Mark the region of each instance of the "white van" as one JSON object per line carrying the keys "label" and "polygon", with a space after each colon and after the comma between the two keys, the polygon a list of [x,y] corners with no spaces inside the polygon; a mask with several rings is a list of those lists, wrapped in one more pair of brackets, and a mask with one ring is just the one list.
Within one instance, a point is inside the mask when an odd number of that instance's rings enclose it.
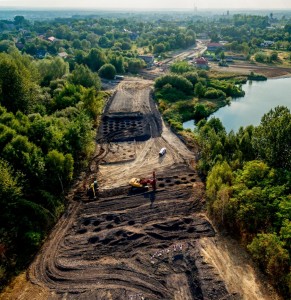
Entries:
{"label": "white van", "polygon": [[114,79],[117,80],[123,80],[124,78],[124,76],[120,75],[115,75]]}
{"label": "white van", "polygon": [[166,151],[166,148],[162,148],[159,153],[159,156],[161,156],[165,155]]}

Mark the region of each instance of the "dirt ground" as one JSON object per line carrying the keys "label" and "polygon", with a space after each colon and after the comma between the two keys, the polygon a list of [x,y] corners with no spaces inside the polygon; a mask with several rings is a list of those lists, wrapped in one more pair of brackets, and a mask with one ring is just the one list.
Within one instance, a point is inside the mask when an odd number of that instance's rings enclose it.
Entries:
{"label": "dirt ground", "polygon": [[[195,169],[195,156],[162,121],[157,109],[151,97],[152,82],[140,79],[126,79],[119,84],[115,95],[109,102],[104,112],[102,124],[96,138],[96,153],[90,165],[90,169],[79,181],[68,196],[70,203],[66,212],[57,224],[27,272],[19,276],[0,296],[1,300],[85,299],[112,300],[118,299],[139,300],[242,299],[279,299],[271,289],[267,288],[250,263],[245,253],[237,244],[217,235],[214,228],[204,213],[204,186]],[[131,191],[127,182],[133,177],[151,177],[154,170],[157,174],[157,190]],[[90,200],[83,189],[97,177],[100,189],[97,200]],[[161,157],[157,154],[163,146],[167,149],[167,154]]]}
{"label": "dirt ground", "polygon": [[269,78],[286,77],[290,77],[291,75],[291,68],[286,67],[270,66],[262,64],[256,63],[258,64],[251,64],[245,61],[236,61],[236,63],[231,64],[230,63],[228,67],[221,67],[216,63],[211,63],[210,66],[212,70],[242,74],[247,75],[251,72],[253,71],[255,73],[262,74],[268,77]]}

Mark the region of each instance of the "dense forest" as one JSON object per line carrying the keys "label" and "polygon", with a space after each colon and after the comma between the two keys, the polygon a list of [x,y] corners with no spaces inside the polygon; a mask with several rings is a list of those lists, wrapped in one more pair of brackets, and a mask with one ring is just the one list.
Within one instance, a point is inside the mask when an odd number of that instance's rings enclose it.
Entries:
{"label": "dense forest", "polygon": [[0,180],[0,199],[1,203],[0,224],[0,234],[1,256],[0,274],[1,286],[13,274],[24,267],[29,261],[32,254],[38,249],[50,228],[58,219],[64,210],[65,206],[64,198],[66,189],[79,170],[86,165],[88,159],[94,150],[93,136],[95,127],[108,94],[99,90],[101,86],[99,77],[86,66],[76,64],[73,71],[69,73],[69,64],[60,58],[36,61],[29,56],[20,54],[17,50],[4,54],[0,54],[0,81],[1,85],[0,94],[0,163],[1,167]]}
{"label": "dense forest", "polygon": [[[11,277],[27,266],[47,235],[66,207],[65,194],[74,178],[87,163],[94,150],[94,131],[98,125],[104,104],[110,93],[101,90],[101,78],[112,80],[116,74],[136,74],[147,66],[141,55],[155,55],[157,60],[169,57],[172,50],[193,47],[198,37],[204,37],[214,42],[225,40],[224,49],[211,54],[218,58],[224,58],[224,51],[241,55],[250,62],[283,63],[291,60],[291,24],[287,18],[278,19],[274,16],[226,15],[213,18],[193,16],[185,18],[166,17],[157,14],[123,18],[113,17],[79,17],[29,21],[22,16],[17,16],[12,20],[0,20],[0,203],[0,290]],[[206,180],[209,214],[216,223],[241,240],[258,264],[270,277],[273,283],[287,298],[290,292],[291,204],[291,118],[290,111],[284,107],[278,107],[266,114],[258,127],[241,128],[237,133],[227,133],[218,119],[204,120],[220,107],[228,104],[233,97],[244,96],[241,86],[249,76],[225,76],[197,69],[183,60],[170,65],[170,72],[156,80],[154,96],[165,120],[177,131],[183,131],[182,122],[193,118],[199,121],[197,131],[191,134],[191,138],[200,148],[198,167],[202,177]],[[260,45],[266,40],[273,42],[265,49]]]}
{"label": "dense forest", "polygon": [[198,123],[197,136],[201,149],[199,164],[199,171],[207,176],[206,183],[206,191],[208,199],[208,211],[213,220],[221,227],[225,228],[231,233],[242,241],[259,265],[270,277],[273,283],[287,298],[290,293],[291,223],[290,219],[291,211],[291,112],[285,107],[276,107],[262,117],[260,125],[256,127],[250,126],[240,129],[237,133],[231,132],[227,134],[219,119],[213,118],[208,121],[203,120]]}

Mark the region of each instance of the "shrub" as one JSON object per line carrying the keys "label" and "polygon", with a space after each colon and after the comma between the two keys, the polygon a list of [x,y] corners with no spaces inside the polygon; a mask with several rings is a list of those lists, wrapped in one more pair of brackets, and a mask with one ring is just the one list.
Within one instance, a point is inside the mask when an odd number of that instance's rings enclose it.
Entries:
{"label": "shrub", "polygon": [[114,79],[115,75],[116,75],[116,71],[115,67],[111,64],[105,64],[99,69],[98,73],[100,77],[107,79]]}
{"label": "shrub", "polygon": [[226,98],[226,95],[223,91],[212,88],[207,88],[207,89],[204,95],[205,98],[214,99],[222,98]]}
{"label": "shrub", "polygon": [[163,88],[166,84],[170,84],[173,87],[187,94],[191,94],[193,87],[192,83],[188,80],[182,76],[178,75],[166,75],[156,79],[155,84],[155,88],[159,89]]}

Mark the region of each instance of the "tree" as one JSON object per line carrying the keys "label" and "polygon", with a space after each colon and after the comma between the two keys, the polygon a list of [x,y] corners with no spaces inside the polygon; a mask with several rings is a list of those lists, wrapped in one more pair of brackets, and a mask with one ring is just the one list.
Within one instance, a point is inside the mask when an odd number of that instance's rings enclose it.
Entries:
{"label": "tree", "polygon": [[[2,226],[5,225],[1,222],[3,222],[3,215],[7,213],[6,208],[8,208],[13,202],[14,201],[19,198],[22,197],[23,192],[22,191],[23,188],[21,183],[20,180],[22,176],[21,173],[15,173],[9,163],[1,158],[0,159],[0,170],[1,168],[0,177],[0,192],[1,214],[1,220],[0,222]],[[8,219],[5,218],[6,222]],[[9,215],[6,216],[9,217]]]}
{"label": "tree", "polygon": [[170,67],[171,72],[181,74],[188,72],[194,71],[194,67],[187,62],[188,61],[180,61],[173,63]]}
{"label": "tree", "polygon": [[207,194],[208,198],[212,201],[215,201],[217,197],[217,193],[220,189],[222,185],[226,185],[230,186],[232,182],[233,178],[232,171],[230,167],[226,161],[221,162],[223,163],[217,163],[212,169],[207,178],[207,182],[206,184],[207,190]]}
{"label": "tree", "polygon": [[54,30],[55,36],[59,39],[65,39],[70,40],[71,38],[71,31],[69,27],[70,26],[65,25],[61,25],[57,27]]}
{"label": "tree", "polygon": [[57,178],[61,186],[61,189],[64,194],[64,184],[62,183],[72,179],[74,167],[73,168],[74,162],[73,158],[71,154],[67,154],[65,155],[61,153],[56,150],[52,150],[47,154],[46,161],[47,171],[49,180],[53,182],[54,184],[54,178],[58,177]]}
{"label": "tree", "polygon": [[101,93],[99,92],[99,96],[96,91],[97,90],[90,88],[92,89],[87,89],[84,93],[82,99],[85,111],[95,120],[97,116],[101,114],[104,103],[103,97],[100,95]]}
{"label": "tree", "polygon": [[1,68],[0,77],[0,104],[6,107],[10,111],[15,112],[18,110],[25,112],[29,112],[34,101],[36,97],[36,86],[31,80],[31,76],[28,68],[26,68],[22,61],[7,54],[0,54],[0,70]]}
{"label": "tree", "polygon": [[291,115],[290,110],[286,107],[279,106],[273,109],[262,117],[261,122],[259,126],[255,128],[253,135],[252,141],[255,152],[256,151],[258,158],[262,159],[272,166],[279,168],[284,168],[291,171]]}
{"label": "tree", "polygon": [[165,45],[162,43],[157,43],[159,44],[155,44],[153,49],[153,53],[158,54],[159,54],[165,51]]}
{"label": "tree", "polygon": [[197,120],[197,121],[207,117],[208,115],[208,113],[204,105],[199,103],[195,106],[194,111],[195,120]]}
{"label": "tree", "polygon": [[49,59],[45,59],[38,61],[36,65],[41,76],[41,85],[46,86],[48,86],[52,80],[58,79],[61,78],[66,75],[69,71],[69,67],[68,63],[63,60],[63,59],[59,57]]}
{"label": "tree", "polygon": [[92,49],[91,49],[88,55],[85,60],[88,66],[93,72],[97,72],[101,67],[103,65],[107,62],[106,56],[105,55],[103,51],[99,49],[94,48]]}
{"label": "tree", "polygon": [[191,82],[182,76],[180,75],[172,74],[170,75],[165,75],[160,77],[156,79],[155,84],[155,88],[158,89],[162,88],[164,85],[169,84],[174,88],[181,91],[186,94],[191,94],[193,89],[193,86]]}
{"label": "tree", "polygon": [[51,104],[53,110],[63,109],[70,106],[74,106],[81,100],[82,94],[82,88],[81,86],[77,86],[73,84],[65,84],[65,85],[54,98]]}
{"label": "tree", "polygon": [[8,49],[14,46],[14,42],[13,42],[9,40],[3,40],[1,41],[0,42],[0,52],[8,52]]}
{"label": "tree", "polygon": [[222,90],[216,89],[210,87],[208,88],[207,88],[204,94],[205,99],[206,98],[213,99],[223,98],[224,100],[226,97],[226,95]]}
{"label": "tree", "polygon": [[30,142],[26,136],[16,135],[11,141],[11,142],[6,145],[3,150],[3,157],[8,161],[13,164],[16,169],[22,171],[29,178],[31,182],[37,182],[42,179],[44,174],[45,166],[42,155],[41,149],[34,144]]}
{"label": "tree", "polygon": [[115,67],[111,64],[105,64],[99,69],[98,73],[100,77],[107,79],[114,79],[115,75],[116,75],[116,71]]}
{"label": "tree", "polygon": [[77,64],[76,66],[75,64],[75,68],[69,77],[69,81],[76,85],[81,85],[84,87],[88,88],[93,87],[98,90],[100,90],[101,86],[100,78],[97,74],[92,72],[87,66]]}
{"label": "tree", "polygon": [[290,257],[287,250],[284,248],[285,244],[281,241],[277,235],[272,233],[266,234],[259,234],[255,237],[250,245],[248,245],[248,248],[251,253],[253,257],[272,279],[273,283],[278,286],[287,285],[287,281],[288,279],[286,275],[288,273],[290,265]]}
{"label": "tree", "polygon": [[109,63],[112,64],[115,68],[117,73],[124,73],[125,71],[124,64],[124,60],[122,56],[120,56],[112,54],[109,58]]}
{"label": "tree", "polygon": [[92,120],[89,116],[85,111],[79,113],[66,127],[66,131],[63,138],[67,141],[65,150],[73,155],[74,160],[82,162],[79,157],[87,158],[91,150],[90,146],[93,141],[92,123],[93,124]]}
{"label": "tree", "polygon": [[113,44],[106,36],[102,36],[101,38],[100,36],[99,43],[100,47],[104,48],[108,48],[112,46]]}
{"label": "tree", "polygon": [[279,60],[278,59],[278,53],[274,51],[270,54],[270,62],[275,61]]}
{"label": "tree", "polygon": [[121,49],[124,50],[130,50],[131,48],[131,44],[132,43],[128,42],[125,41],[121,43]]}
{"label": "tree", "polygon": [[133,58],[128,61],[128,72],[133,73],[134,73],[134,74],[139,72],[140,70],[146,66],[145,62],[141,59],[139,59]]}
{"label": "tree", "polygon": [[200,98],[204,96],[205,92],[205,88],[201,82],[199,82],[195,84],[194,90],[194,94],[198,97]]}
{"label": "tree", "polygon": [[257,62],[267,62],[268,60],[268,59],[267,55],[263,52],[258,52],[254,55],[256,56],[254,57]]}
{"label": "tree", "polygon": [[22,16],[15,16],[14,19],[14,24],[17,25],[25,25],[26,22],[27,24],[27,20],[24,20],[26,19]]}
{"label": "tree", "polygon": [[184,77],[188,80],[193,84],[194,87],[195,85],[198,81],[198,74],[195,72],[191,71],[189,72],[183,73],[183,77]]}

